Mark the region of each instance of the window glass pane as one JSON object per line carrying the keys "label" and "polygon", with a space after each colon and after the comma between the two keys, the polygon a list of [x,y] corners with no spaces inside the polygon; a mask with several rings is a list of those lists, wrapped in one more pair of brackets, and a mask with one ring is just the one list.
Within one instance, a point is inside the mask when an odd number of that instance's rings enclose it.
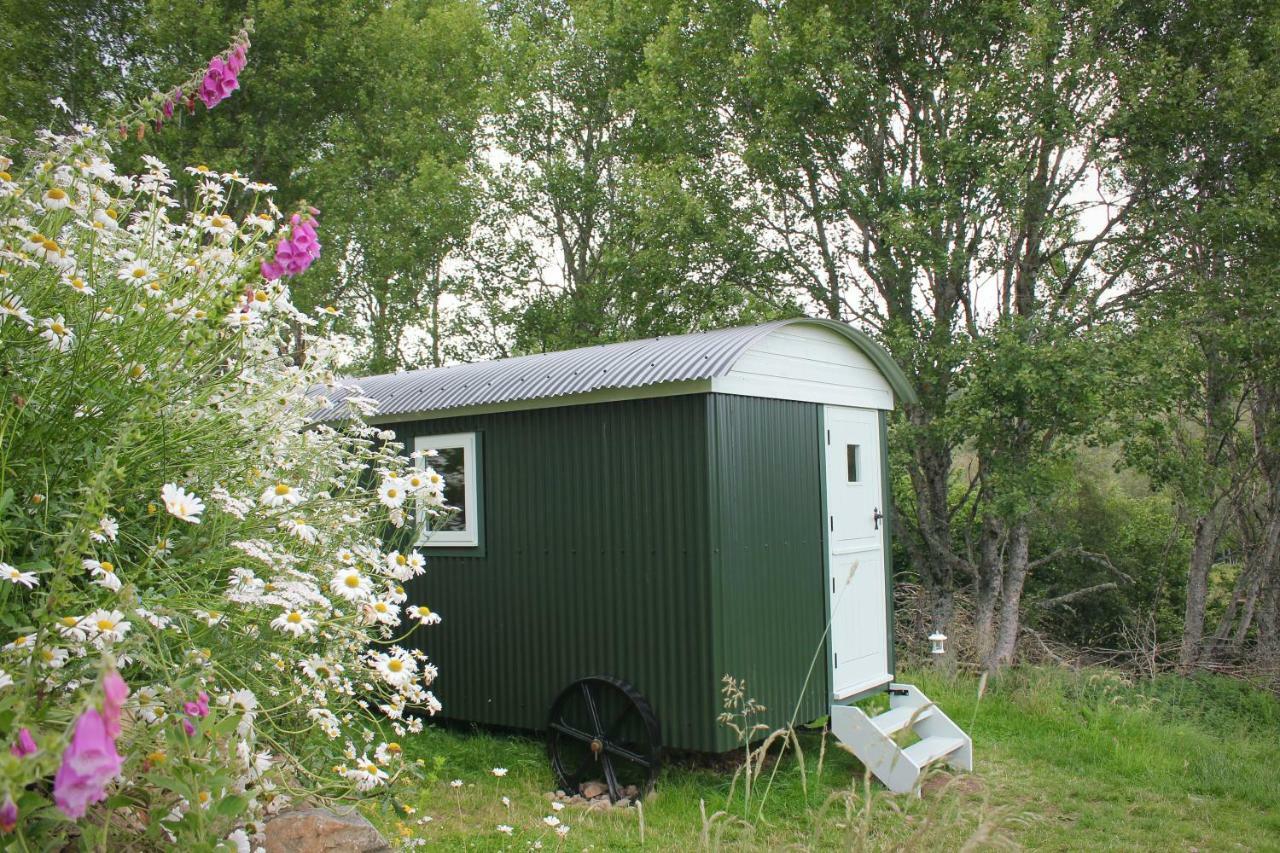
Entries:
{"label": "window glass pane", "polygon": [[859,446],[854,444],[847,444],[847,478],[848,482],[858,482],[858,464]]}
{"label": "window glass pane", "polygon": [[460,447],[438,448],[438,456],[427,460],[428,464],[444,477],[445,483],[444,497],[447,505],[457,511],[452,513],[448,520],[440,529],[450,531],[463,531],[466,527],[465,509],[466,501],[465,468],[466,463],[464,449]]}

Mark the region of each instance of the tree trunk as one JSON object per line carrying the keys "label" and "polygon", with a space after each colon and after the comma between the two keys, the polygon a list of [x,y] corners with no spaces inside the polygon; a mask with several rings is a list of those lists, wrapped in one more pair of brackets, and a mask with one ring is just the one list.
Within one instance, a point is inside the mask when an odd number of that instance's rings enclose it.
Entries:
{"label": "tree trunk", "polygon": [[1029,569],[1029,530],[1026,520],[1019,520],[1009,528],[1008,541],[1008,559],[1004,574],[997,641],[987,665],[989,669],[998,670],[1013,662],[1020,630],[1020,610],[1021,598]]}
{"label": "tree trunk", "polygon": [[1217,538],[1216,526],[1211,516],[1207,514],[1197,518],[1194,528],[1192,553],[1190,557],[1183,632],[1179,660],[1180,668],[1185,672],[1193,668],[1201,657],[1208,589],[1208,578],[1212,567]]}
{"label": "tree trunk", "polygon": [[986,661],[991,658],[994,648],[995,616],[1004,573],[1002,556],[1000,551],[1001,527],[999,520],[988,515],[983,521],[980,546],[980,558],[974,585],[975,597],[975,654],[978,660]]}

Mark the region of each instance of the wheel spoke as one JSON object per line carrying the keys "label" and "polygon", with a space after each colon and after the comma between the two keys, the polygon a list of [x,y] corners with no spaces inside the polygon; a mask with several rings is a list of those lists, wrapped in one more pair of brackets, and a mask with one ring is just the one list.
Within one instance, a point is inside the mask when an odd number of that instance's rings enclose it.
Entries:
{"label": "wheel spoke", "polygon": [[652,767],[652,762],[647,758],[637,753],[610,742],[605,742],[604,747],[605,751],[636,765],[648,769]]}
{"label": "wheel spoke", "polygon": [[612,761],[607,753],[601,755],[605,778],[608,788],[611,802],[617,802],[622,796],[621,790],[614,770]]}
{"label": "wheel spoke", "polygon": [[560,722],[551,722],[550,728],[584,743],[590,744],[596,738],[592,735],[582,731],[562,721]]}
{"label": "wheel spoke", "polygon": [[581,685],[582,691],[596,736],[599,737],[604,734],[597,705],[588,684],[585,680]]}

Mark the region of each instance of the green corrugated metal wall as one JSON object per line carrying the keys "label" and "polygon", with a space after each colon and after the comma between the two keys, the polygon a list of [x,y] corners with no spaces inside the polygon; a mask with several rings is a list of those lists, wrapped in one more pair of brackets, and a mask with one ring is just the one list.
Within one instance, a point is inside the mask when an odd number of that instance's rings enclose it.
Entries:
{"label": "green corrugated metal wall", "polygon": [[[475,430],[481,433],[484,556],[429,556],[427,574],[410,584],[410,602],[424,602],[443,615],[443,624],[415,632],[412,639],[441,669],[435,688],[449,718],[540,730],[556,693],[574,679],[606,673],[628,680],[649,698],[660,718],[668,747],[719,752],[736,744],[720,724],[720,677],[727,673],[748,679],[752,695],[769,707],[769,724],[789,721],[825,626],[818,408],[815,404],[702,394],[390,424],[410,448],[414,436]],[[798,720],[807,721],[827,713],[828,673],[824,647],[803,700]]]}
{"label": "green corrugated metal wall", "polygon": [[710,638],[709,553],[705,396],[693,395],[394,424],[398,436],[412,447],[412,436],[475,430],[482,432],[485,557],[429,557],[427,574],[410,584],[410,601],[423,601],[443,615],[443,624],[415,632],[414,640],[441,668],[435,690],[450,718],[541,730],[556,693],[575,678],[610,673],[633,683],[658,709],[666,743],[682,748],[710,749],[715,736],[718,695]]}
{"label": "green corrugated metal wall", "polygon": [[[788,724],[794,713],[801,724],[829,713],[829,658],[825,638],[826,613],[821,494],[822,449],[819,440],[819,406],[810,403],[712,394],[709,399],[709,452],[712,468],[713,534],[712,545],[716,672],[747,679],[749,693],[768,708],[762,720],[773,729]],[[735,746],[731,733],[722,729],[716,746],[720,751]]]}

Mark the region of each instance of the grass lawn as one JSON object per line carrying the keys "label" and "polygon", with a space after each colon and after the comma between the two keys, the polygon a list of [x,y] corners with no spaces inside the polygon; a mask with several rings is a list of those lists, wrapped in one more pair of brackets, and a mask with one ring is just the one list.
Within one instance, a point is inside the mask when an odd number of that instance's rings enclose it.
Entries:
{"label": "grass lawn", "polygon": [[[638,809],[588,811],[574,805],[554,814],[572,829],[563,841],[541,820],[552,813],[547,793],[555,788],[541,739],[432,728],[406,745],[406,755],[438,767],[438,780],[420,791],[414,814],[399,819],[390,803],[373,806],[371,816],[390,836],[415,837],[446,849],[523,850],[540,840],[544,848],[687,850],[701,848],[813,849],[983,849],[1023,847],[1054,850],[1280,850],[1280,704],[1273,697],[1228,680],[1164,678],[1132,686],[1115,674],[1028,668],[1008,673],[977,702],[977,679],[966,676],[947,681],[928,673],[902,673],[902,680],[915,683],[974,736],[976,769],[973,775],[934,774],[921,798],[894,796],[867,779],[859,762],[817,731],[802,734],[803,761],[791,750],[780,759],[766,799],[762,790],[775,765],[767,764],[747,808],[741,783],[732,786],[733,773],[686,766],[667,767],[656,792]],[[497,831],[499,823],[514,827],[510,837]],[[494,766],[509,769],[502,779],[491,774]]]}

